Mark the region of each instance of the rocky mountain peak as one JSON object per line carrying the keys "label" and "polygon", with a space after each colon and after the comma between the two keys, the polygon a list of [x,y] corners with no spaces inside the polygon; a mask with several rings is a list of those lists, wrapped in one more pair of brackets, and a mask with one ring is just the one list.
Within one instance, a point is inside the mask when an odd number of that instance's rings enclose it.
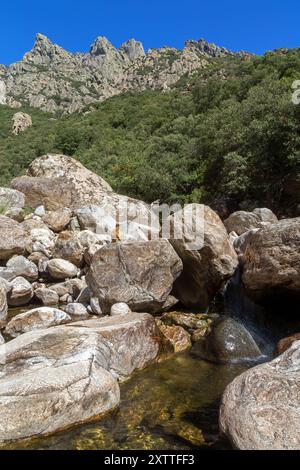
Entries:
{"label": "rocky mountain peak", "polygon": [[122,45],[120,49],[123,51],[130,61],[133,61],[137,59],[137,58],[144,57],[146,54],[142,43],[133,39],[132,39],[122,44]]}
{"label": "rocky mountain peak", "polygon": [[223,47],[220,47],[212,43],[207,42],[205,39],[201,38],[201,39],[197,41],[193,40],[186,41],[185,46],[188,49],[196,50],[206,56],[211,57],[217,58],[218,57],[223,57],[235,54],[231,51]]}
{"label": "rocky mountain peak", "polygon": [[114,50],[115,52],[115,48],[107,38],[103,36],[98,36],[100,37],[97,37],[93,44],[91,46],[90,50],[90,54],[94,56],[101,56],[106,55],[109,51]]}

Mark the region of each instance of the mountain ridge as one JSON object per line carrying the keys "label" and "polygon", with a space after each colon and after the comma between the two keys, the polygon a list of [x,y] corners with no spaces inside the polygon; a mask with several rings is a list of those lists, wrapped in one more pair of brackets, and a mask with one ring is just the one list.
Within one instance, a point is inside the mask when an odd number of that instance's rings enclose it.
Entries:
{"label": "mountain ridge", "polygon": [[225,57],[236,57],[245,58],[251,55],[242,51],[236,53],[208,42],[203,39],[186,41],[183,49],[178,49],[166,46],[158,49],[149,49],[146,53],[141,42],[131,39],[127,41],[117,48],[104,36],[97,37],[90,47],[90,51],[72,53],[67,51],[39,32],[36,36],[33,48],[25,54],[21,60],[9,66],[0,65],[0,80],[1,84],[0,103],[17,108],[24,104],[47,112],[67,114],[83,110],[93,104],[123,92],[132,91],[158,90],[165,91],[169,89],[185,74],[190,74],[196,70],[209,66],[210,62]]}

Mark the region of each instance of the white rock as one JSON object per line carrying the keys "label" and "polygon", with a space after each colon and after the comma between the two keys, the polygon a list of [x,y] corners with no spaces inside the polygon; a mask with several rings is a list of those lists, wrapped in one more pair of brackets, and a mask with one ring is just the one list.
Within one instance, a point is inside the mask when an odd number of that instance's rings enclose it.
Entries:
{"label": "white rock", "polygon": [[65,260],[61,259],[53,259],[48,262],[47,268],[50,275],[53,279],[64,279],[76,277],[79,271],[77,267],[73,264]]}
{"label": "white rock", "polygon": [[120,302],[122,303],[117,303],[112,306],[111,309],[110,314],[111,316],[115,316],[125,314],[131,313],[131,310],[127,304]]}
{"label": "white rock", "polygon": [[59,325],[64,324],[71,321],[70,316],[65,312],[55,308],[45,307],[39,307],[41,308],[33,309],[15,316],[10,321],[7,325],[5,331],[8,335],[12,337],[16,337],[20,335],[30,331],[44,329]]}

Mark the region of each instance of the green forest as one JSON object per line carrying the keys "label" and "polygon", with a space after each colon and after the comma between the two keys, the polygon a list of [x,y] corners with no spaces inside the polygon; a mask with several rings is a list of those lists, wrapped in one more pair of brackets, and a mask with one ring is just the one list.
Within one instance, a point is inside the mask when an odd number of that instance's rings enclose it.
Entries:
{"label": "green forest", "polygon": [[0,105],[0,186],[9,185],[11,179],[22,174],[33,159],[47,153],[63,153],[74,157],[107,180],[117,192],[151,202],[158,199],[164,202],[206,202],[221,212],[228,210],[249,209],[259,206],[269,207],[277,213],[295,215],[299,214],[300,132],[300,107],[292,103],[292,82],[300,77],[300,49],[270,52],[261,57],[254,56],[246,59],[234,57],[212,61],[210,66],[189,77],[182,78],[173,89],[165,93],[156,92],[130,93],[117,96],[94,106],[94,110],[65,117],[47,115],[37,110],[21,108],[32,116],[33,126],[21,135],[13,136],[11,132],[11,119],[16,110]]}

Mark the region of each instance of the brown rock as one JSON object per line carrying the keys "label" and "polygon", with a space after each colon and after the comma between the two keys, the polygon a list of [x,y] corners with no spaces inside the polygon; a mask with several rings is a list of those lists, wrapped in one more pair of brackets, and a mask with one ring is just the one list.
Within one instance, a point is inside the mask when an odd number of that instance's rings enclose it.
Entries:
{"label": "brown rock", "polygon": [[280,355],[282,354],[290,348],[295,341],[299,341],[300,339],[300,333],[287,337],[280,340],[277,346],[277,354]]}
{"label": "brown rock", "polygon": [[43,221],[52,231],[57,232],[62,232],[67,227],[70,222],[72,216],[72,212],[71,211],[67,209],[62,209],[64,210],[60,210],[49,212],[43,217]]}
{"label": "brown rock", "polygon": [[64,231],[59,234],[56,240],[54,248],[52,255],[54,258],[58,258],[66,260],[79,267],[82,265],[84,252],[85,251],[84,247],[80,243],[78,235],[76,232],[68,231]]}

